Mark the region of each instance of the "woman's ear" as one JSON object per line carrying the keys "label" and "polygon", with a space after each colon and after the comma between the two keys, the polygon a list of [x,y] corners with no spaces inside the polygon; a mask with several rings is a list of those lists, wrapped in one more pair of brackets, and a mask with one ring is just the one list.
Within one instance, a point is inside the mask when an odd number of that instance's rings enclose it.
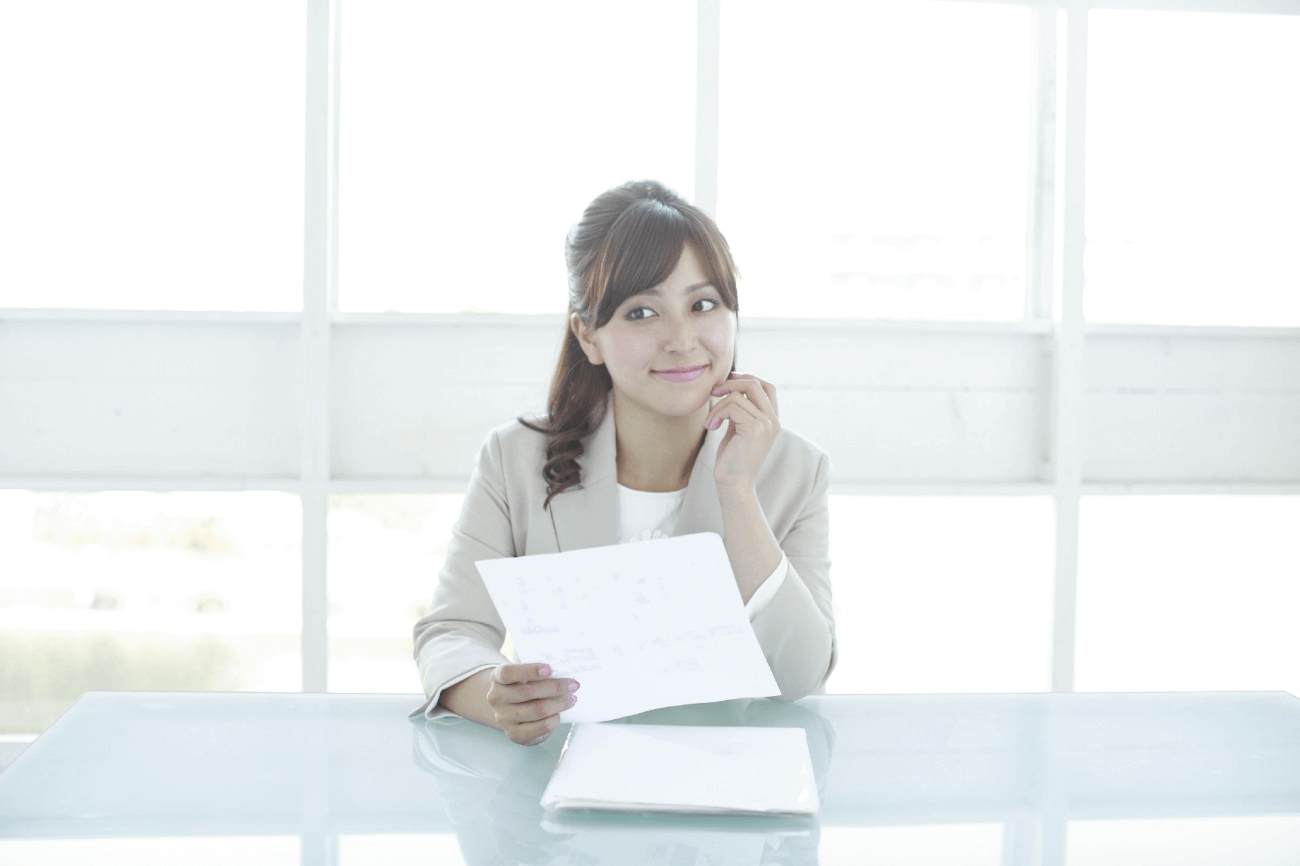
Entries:
{"label": "woman's ear", "polygon": [[570,327],[587,359],[594,367],[604,364],[602,353],[592,337],[592,330],[582,320],[577,313],[572,313],[569,321]]}

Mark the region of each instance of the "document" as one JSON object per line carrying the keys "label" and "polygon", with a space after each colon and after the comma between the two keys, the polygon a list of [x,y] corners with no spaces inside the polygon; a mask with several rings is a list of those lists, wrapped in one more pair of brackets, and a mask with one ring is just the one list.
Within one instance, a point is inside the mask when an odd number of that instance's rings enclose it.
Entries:
{"label": "document", "polygon": [[476,565],[522,661],[549,664],[555,676],[576,678],[581,685],[576,706],[561,714],[561,722],[600,722],[662,707],[776,695],[780,692],[746,615],[721,538],[713,532],[561,553],[478,561]]}
{"label": "document", "polygon": [[579,724],[572,727],[556,769],[542,797],[542,806],[555,809],[609,809],[711,813],[747,813],[793,815],[814,815],[820,804],[805,731],[800,728],[671,726],[620,724]]}

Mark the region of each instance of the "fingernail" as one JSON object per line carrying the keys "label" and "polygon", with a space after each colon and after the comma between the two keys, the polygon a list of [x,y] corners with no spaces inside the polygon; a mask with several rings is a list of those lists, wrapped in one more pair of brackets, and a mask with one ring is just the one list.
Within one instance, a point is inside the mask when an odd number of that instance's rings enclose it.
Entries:
{"label": "fingernail", "polygon": [[714,396],[719,397],[724,396],[730,392],[721,386],[717,386],[712,389],[711,394]]}
{"label": "fingernail", "polygon": [[576,703],[577,699],[577,695],[570,695],[568,698],[568,706],[573,707]]}
{"label": "fingernail", "polygon": [[552,670],[548,665],[543,665],[539,667],[539,675],[543,678],[549,678],[552,674]]}
{"label": "fingernail", "polygon": [[580,687],[580,683],[576,681],[570,681],[568,688],[570,692],[576,692]]}
{"label": "fingernail", "polygon": [[738,378],[742,376],[742,374],[736,371],[732,371],[729,375],[729,378]]}

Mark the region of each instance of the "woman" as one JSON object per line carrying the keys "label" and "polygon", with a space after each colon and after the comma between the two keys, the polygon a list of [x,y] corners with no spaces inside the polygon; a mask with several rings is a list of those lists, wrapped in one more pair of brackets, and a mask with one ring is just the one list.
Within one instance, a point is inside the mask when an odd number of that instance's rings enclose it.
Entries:
{"label": "woman", "polygon": [[737,317],[736,273],[727,244],[711,219],[659,183],[628,182],[595,198],[566,240],[570,314],[543,421],[515,421],[490,433],[470,483],[430,612],[415,626],[415,652],[427,700],[418,711],[431,718],[451,713],[500,729],[518,744],[543,742],[577,698],[577,681],[554,677],[545,665],[510,663],[502,653],[504,628],[474,566],[476,560],[554,552],[705,531],[720,533],[755,633],[786,700],[794,700],[820,688],[833,667],[836,654],[829,582],[827,493],[829,464],[824,451],[779,426],[775,388],[757,377],[734,372]]}

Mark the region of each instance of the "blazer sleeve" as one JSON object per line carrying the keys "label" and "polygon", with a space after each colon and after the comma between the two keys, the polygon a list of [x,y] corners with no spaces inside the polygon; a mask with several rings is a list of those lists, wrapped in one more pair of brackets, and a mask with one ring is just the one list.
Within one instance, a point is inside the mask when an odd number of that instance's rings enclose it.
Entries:
{"label": "blazer sleeve", "polygon": [[414,625],[414,652],[426,700],[412,715],[422,714],[431,719],[451,714],[437,704],[442,691],[479,671],[508,661],[501,651],[506,631],[474,563],[481,560],[517,555],[506,488],[505,467],[499,435],[495,430],[483,445],[453,532],[430,611]]}
{"label": "blazer sleeve", "polygon": [[822,689],[837,660],[837,649],[830,583],[828,492],[830,469],[828,456],[823,451],[818,460],[813,480],[796,518],[787,531],[776,539],[791,564],[785,579],[771,601],[756,615],[752,625],[780,689],[780,700],[795,700]]}

